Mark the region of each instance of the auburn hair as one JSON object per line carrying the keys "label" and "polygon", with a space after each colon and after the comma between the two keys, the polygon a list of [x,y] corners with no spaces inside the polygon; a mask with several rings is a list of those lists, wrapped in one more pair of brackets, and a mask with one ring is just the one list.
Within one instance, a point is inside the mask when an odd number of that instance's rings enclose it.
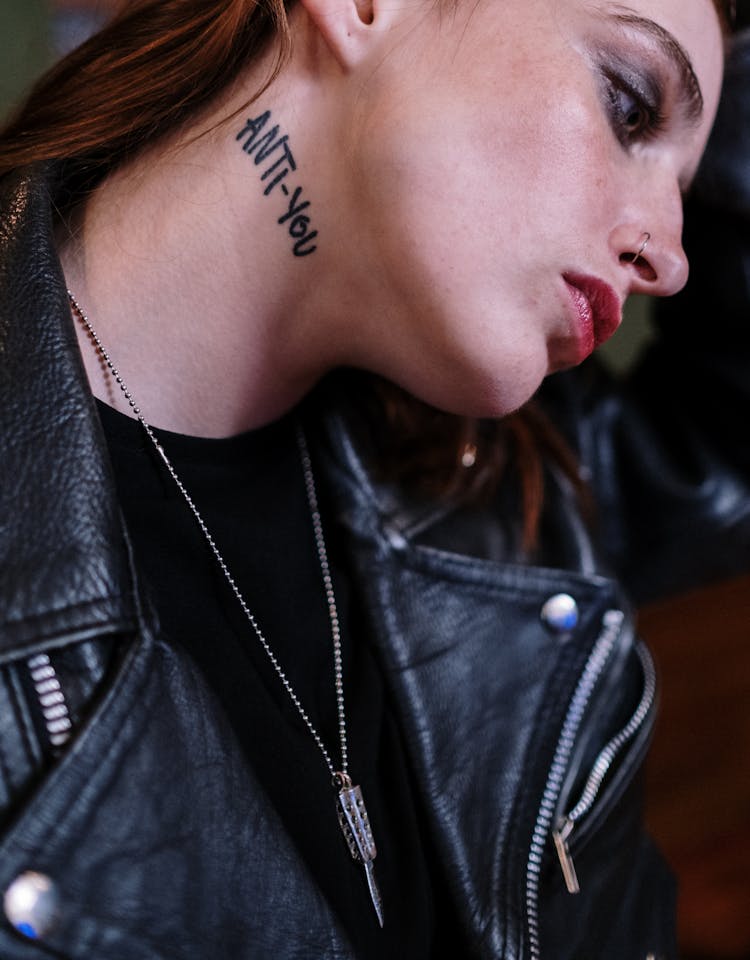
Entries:
{"label": "auburn hair", "polygon": [[[55,161],[54,203],[63,217],[109,174],[161,138],[187,124],[235,80],[245,65],[275,44],[275,55],[269,75],[256,97],[273,81],[289,57],[292,44],[287,12],[295,0],[121,0],[106,26],[50,69],[33,87],[28,97],[0,133],[0,174],[40,161]],[[501,421],[478,421],[437,412],[391,386],[378,383],[376,391],[392,443],[384,461],[391,473],[438,496],[473,499],[491,496],[501,476],[512,470],[518,478],[523,508],[523,539],[527,548],[534,543],[543,504],[544,462],[552,457],[580,489],[575,459],[548,420],[533,403]],[[731,0],[713,0],[723,24],[727,24]]]}

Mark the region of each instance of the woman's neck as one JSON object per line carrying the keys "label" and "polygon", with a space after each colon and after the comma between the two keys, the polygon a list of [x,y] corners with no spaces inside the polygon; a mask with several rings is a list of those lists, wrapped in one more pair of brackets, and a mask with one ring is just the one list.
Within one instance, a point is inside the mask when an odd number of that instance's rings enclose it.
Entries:
{"label": "woman's neck", "polygon": [[[140,155],[134,164],[110,176],[86,203],[60,250],[67,281],[149,423],[174,431],[207,436],[226,436],[270,422],[292,407],[327,370],[341,362],[331,297],[326,253],[317,248],[316,228],[326,184],[315,181],[301,125],[293,130],[295,115],[268,104],[256,105],[200,138]],[[94,395],[112,404],[112,393],[90,341],[79,324],[79,341]],[[288,172],[269,192],[267,188],[286,168]],[[127,403],[118,396],[116,406],[127,413]]]}

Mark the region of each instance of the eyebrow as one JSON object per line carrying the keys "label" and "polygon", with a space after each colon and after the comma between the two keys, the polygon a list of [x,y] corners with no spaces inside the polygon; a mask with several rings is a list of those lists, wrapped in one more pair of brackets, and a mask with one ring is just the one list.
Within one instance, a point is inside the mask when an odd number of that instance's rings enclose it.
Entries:
{"label": "eyebrow", "polygon": [[686,107],[686,115],[689,122],[694,125],[698,125],[703,113],[704,101],[700,85],[689,56],[683,47],[670,32],[652,20],[638,16],[634,13],[612,14],[614,20],[623,25],[634,27],[649,35],[656,43],[663,54],[670,62],[679,74],[682,97]]}

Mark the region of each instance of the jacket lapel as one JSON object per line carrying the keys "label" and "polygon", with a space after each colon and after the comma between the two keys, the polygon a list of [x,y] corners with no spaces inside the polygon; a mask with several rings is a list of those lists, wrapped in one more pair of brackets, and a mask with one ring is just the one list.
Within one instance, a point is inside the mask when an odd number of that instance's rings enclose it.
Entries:
{"label": "jacket lapel", "polygon": [[0,432],[4,450],[0,469],[0,565],[3,588],[0,594],[0,658],[12,658],[98,633],[131,629],[136,617],[127,550],[104,443],[79,354],[67,302],[64,279],[52,241],[51,205],[46,175],[34,170],[11,174],[0,183]]}

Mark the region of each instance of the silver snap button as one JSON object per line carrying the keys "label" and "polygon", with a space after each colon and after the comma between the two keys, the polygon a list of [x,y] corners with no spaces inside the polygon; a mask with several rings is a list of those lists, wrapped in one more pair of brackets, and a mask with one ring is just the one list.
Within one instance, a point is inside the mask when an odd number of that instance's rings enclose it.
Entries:
{"label": "silver snap button", "polygon": [[5,891],[3,903],[6,916],[11,925],[19,932],[28,938],[37,939],[47,933],[53,925],[58,905],[58,898],[55,885],[48,876],[34,871],[28,871],[19,875]]}
{"label": "silver snap button", "polygon": [[560,634],[570,632],[576,627],[579,617],[578,605],[573,597],[568,594],[560,593],[550,597],[543,606],[540,614],[542,621],[552,632]]}

